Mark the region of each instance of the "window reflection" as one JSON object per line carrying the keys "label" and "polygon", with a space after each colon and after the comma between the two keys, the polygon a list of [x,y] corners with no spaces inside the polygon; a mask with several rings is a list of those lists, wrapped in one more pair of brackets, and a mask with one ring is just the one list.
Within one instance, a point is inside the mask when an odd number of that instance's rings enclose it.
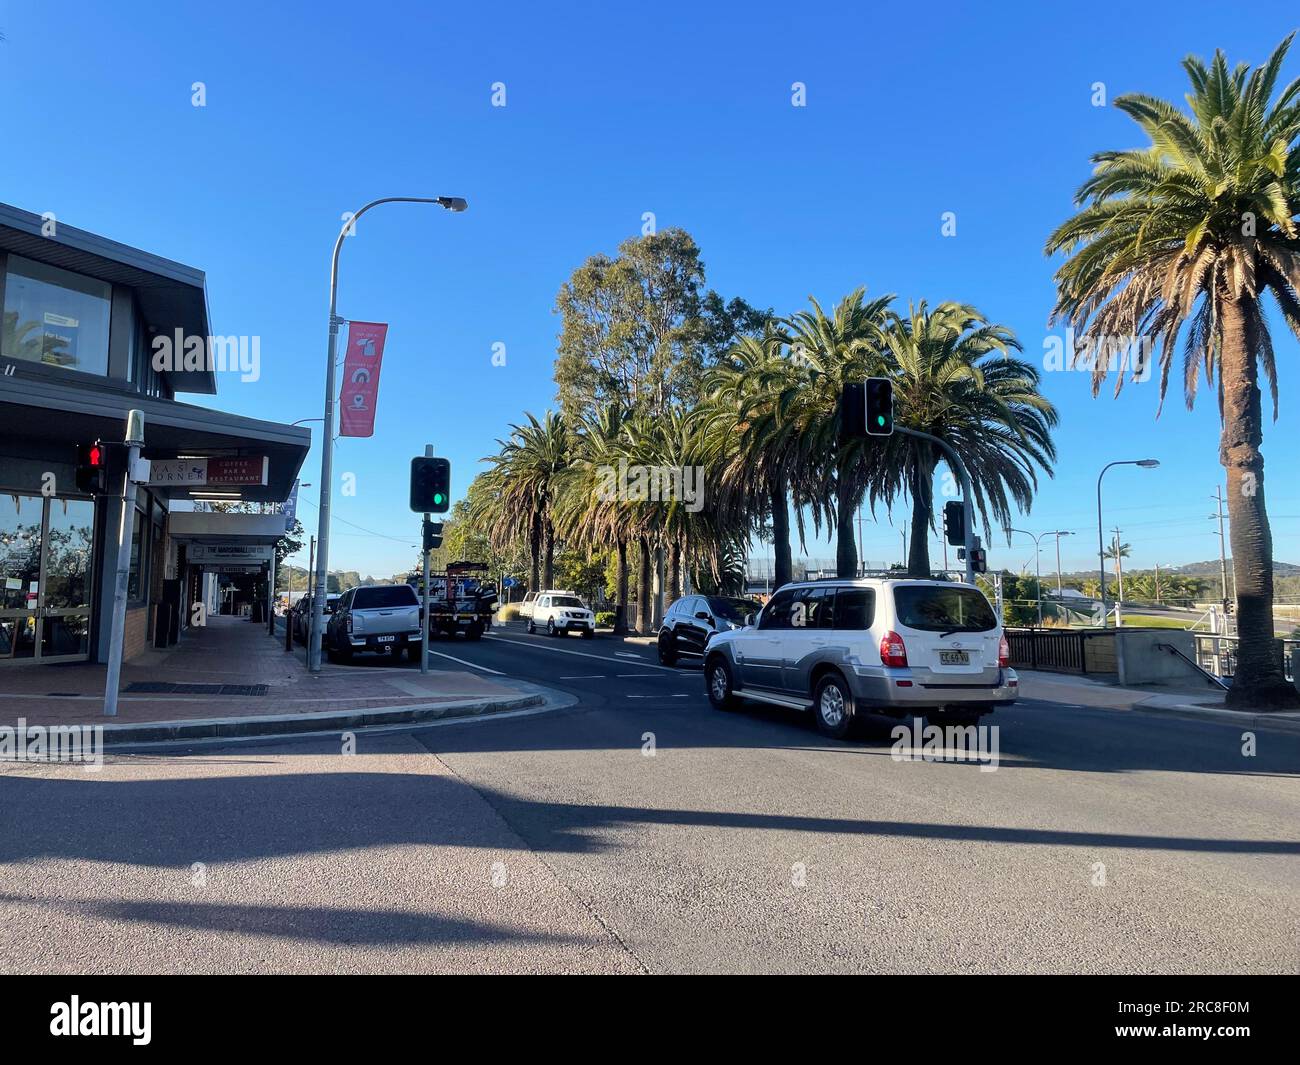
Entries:
{"label": "window reflection", "polygon": [[4,288],[3,334],[0,338],[0,354],[13,358],[103,375],[107,374],[111,284],[14,255],[9,255]]}

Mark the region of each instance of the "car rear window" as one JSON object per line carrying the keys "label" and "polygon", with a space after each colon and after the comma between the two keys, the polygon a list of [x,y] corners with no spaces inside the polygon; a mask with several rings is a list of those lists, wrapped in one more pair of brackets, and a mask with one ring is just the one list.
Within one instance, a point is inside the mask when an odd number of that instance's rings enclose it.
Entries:
{"label": "car rear window", "polygon": [[895,586],[894,599],[899,623],[911,629],[939,632],[983,632],[998,627],[997,619],[986,598],[977,590],[967,587],[917,586]]}
{"label": "car rear window", "polygon": [[707,602],[715,616],[721,617],[727,620],[737,622],[743,621],[746,616],[757,613],[762,609],[761,604],[744,599],[726,598],[709,598]]}
{"label": "car rear window", "polygon": [[418,605],[418,599],[414,589],[408,585],[400,585],[357,588],[354,593],[352,609],[365,609],[388,608]]}

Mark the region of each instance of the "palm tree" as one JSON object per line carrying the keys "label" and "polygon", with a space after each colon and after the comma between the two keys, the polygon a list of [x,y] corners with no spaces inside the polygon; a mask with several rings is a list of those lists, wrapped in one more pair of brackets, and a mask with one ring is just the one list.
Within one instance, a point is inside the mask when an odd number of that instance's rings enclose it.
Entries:
{"label": "palm tree", "polygon": [[1122,560],[1130,557],[1131,545],[1126,543],[1120,543],[1117,530],[1110,546],[1103,553],[1104,559],[1114,559],[1118,593],[1118,601],[1122,602],[1124,598],[1124,588],[1123,581]]}
{"label": "palm tree", "polygon": [[841,300],[829,318],[815,299],[809,299],[813,309],[798,312],[780,323],[788,330],[792,355],[806,368],[806,379],[791,385],[799,391],[796,397],[782,392],[776,401],[792,414],[782,435],[788,446],[787,460],[796,482],[796,507],[807,498],[818,529],[823,520],[837,530],[837,575],[844,577],[857,575],[858,561],[854,533],[854,514],[867,489],[868,451],[870,442],[845,437],[841,430],[840,401],[845,385],[882,372],[886,315],[893,294],[867,301],[862,287]]}
{"label": "palm tree", "polygon": [[[1239,637],[1237,672],[1226,702],[1237,708],[1300,708],[1300,693],[1283,678],[1273,633],[1272,541],[1264,497],[1260,372],[1268,382],[1275,419],[1278,401],[1274,352],[1263,302],[1270,293],[1287,328],[1300,337],[1300,106],[1300,78],[1272,97],[1292,36],[1285,39],[1262,66],[1230,68],[1218,50],[1209,66],[1192,56],[1182,62],[1191,83],[1190,114],[1162,99],[1136,94],[1117,97],[1114,105],[1133,119],[1152,142],[1148,148],[1095,154],[1093,176],[1080,187],[1074,200],[1081,209],[1048,238],[1046,251],[1068,256],[1056,274],[1058,294],[1052,320],[1067,322],[1090,343],[1121,337],[1146,339],[1159,348],[1160,394],[1163,402],[1180,332],[1187,327],[1182,366],[1184,398],[1191,408],[1201,372],[1217,387],[1221,421],[1220,459],[1227,473]],[[1093,367],[1094,396],[1109,370],[1106,359]],[[1150,369],[1140,359],[1134,375]]]}
{"label": "palm tree", "polygon": [[[887,370],[894,383],[896,422],[940,438],[957,452],[969,473],[977,506],[988,534],[992,517],[1002,528],[1011,525],[1011,504],[1027,513],[1037,487],[1036,466],[1050,474],[1056,451],[1050,434],[1058,419],[1054,406],[1039,392],[1039,372],[1030,364],[1009,355],[1021,345],[1008,327],[991,323],[971,306],[944,301],[931,311],[923,300],[904,316],[890,312],[886,340]],[[930,576],[929,534],[933,524],[933,479],[940,456],[928,442],[899,434],[871,453],[870,500],[890,502],[905,491],[913,501],[907,564],[909,577]]]}
{"label": "palm tree", "polygon": [[483,519],[497,548],[521,538],[527,538],[530,558],[530,591],[552,585],[555,541],[555,510],[561,475],[570,462],[568,429],[561,416],[549,410],[540,421],[529,412],[526,425],[510,425],[511,433],[505,441],[499,440],[500,452],[484,459],[491,467],[484,475],[488,489],[482,494]]}
{"label": "palm tree", "polygon": [[793,576],[789,513],[791,480],[795,473],[791,440],[803,431],[799,400],[809,380],[802,361],[791,356],[786,335],[770,327],[762,337],[743,336],[721,359],[706,378],[706,399],[701,408],[704,437],[711,442],[711,468],[717,471],[709,480],[717,488],[709,510],[732,523],[748,524],[758,533],[765,517],[769,521],[775,556],[774,588],[789,582]]}
{"label": "palm tree", "polygon": [[617,557],[616,593],[614,635],[625,635],[628,631],[627,608],[629,593],[628,547],[630,534],[628,516],[622,502],[602,490],[606,484],[605,471],[617,468],[620,458],[624,458],[624,439],[625,411],[614,405],[607,405],[578,425],[573,451],[573,461],[559,477],[556,513],[557,527],[566,540],[590,553],[614,546]]}

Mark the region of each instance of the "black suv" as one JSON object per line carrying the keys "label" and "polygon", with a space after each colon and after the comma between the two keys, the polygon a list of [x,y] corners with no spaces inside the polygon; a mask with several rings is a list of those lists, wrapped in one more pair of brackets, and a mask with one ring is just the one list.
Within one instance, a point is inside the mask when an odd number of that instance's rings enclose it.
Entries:
{"label": "black suv", "polygon": [[740,628],[752,621],[762,608],[761,604],[747,599],[699,595],[688,595],[674,602],[667,612],[658,636],[659,662],[672,666],[681,655],[702,657],[708,642],[715,633]]}

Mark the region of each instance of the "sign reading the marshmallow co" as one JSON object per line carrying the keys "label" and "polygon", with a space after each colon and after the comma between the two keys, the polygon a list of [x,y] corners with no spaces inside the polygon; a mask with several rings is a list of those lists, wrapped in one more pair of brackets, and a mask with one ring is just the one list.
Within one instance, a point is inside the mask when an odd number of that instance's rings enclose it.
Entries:
{"label": "sign reading the marshmallow co", "polygon": [[340,397],[340,436],[355,437],[369,437],[373,435],[381,364],[388,324],[357,322],[350,322],[349,332]]}

